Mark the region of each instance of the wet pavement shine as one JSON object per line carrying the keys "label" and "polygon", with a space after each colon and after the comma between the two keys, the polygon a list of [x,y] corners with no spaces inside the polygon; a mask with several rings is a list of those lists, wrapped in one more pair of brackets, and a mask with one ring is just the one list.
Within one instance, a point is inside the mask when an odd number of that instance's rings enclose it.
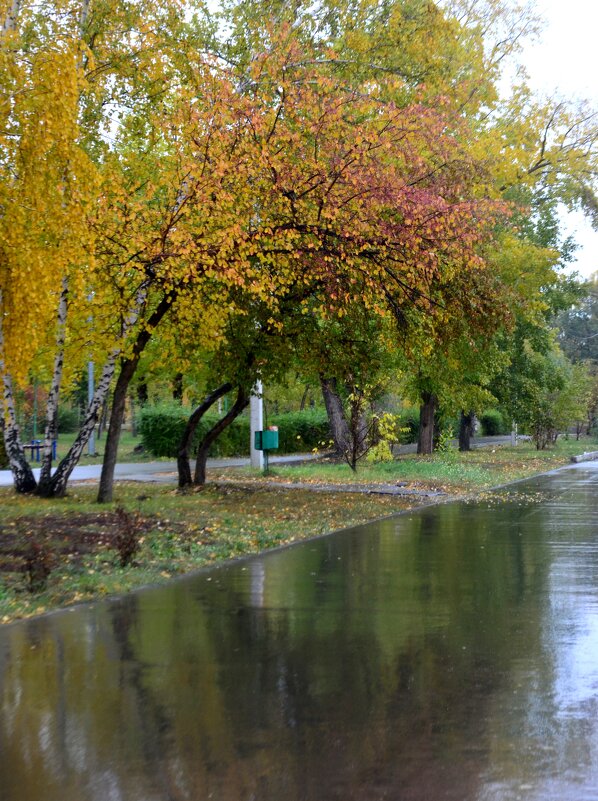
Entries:
{"label": "wet pavement shine", "polygon": [[436,505],[195,574],[153,589],[0,628],[0,801],[382,801],[596,801],[598,797],[598,464],[584,464],[512,486],[479,501]]}

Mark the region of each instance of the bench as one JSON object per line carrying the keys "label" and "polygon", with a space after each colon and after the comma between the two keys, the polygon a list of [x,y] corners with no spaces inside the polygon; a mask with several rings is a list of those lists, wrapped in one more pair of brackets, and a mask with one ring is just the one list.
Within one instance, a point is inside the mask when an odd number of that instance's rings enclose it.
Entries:
{"label": "bench", "polygon": [[[30,449],[30,459],[40,463],[41,455],[44,446],[42,440],[32,439],[30,443],[23,444],[23,449],[25,450]],[[52,440],[52,460],[56,460],[57,448],[57,440]]]}

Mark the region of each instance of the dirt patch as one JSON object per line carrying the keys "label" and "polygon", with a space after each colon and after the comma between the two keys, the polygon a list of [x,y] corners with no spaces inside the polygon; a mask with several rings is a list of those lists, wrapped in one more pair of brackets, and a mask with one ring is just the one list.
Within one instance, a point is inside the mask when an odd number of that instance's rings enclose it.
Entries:
{"label": "dirt patch", "polygon": [[[64,515],[27,516],[0,525],[0,573],[19,573],[25,571],[27,558],[33,543],[37,547],[43,547],[51,553],[56,560],[78,563],[84,555],[114,548],[121,529],[118,513],[110,511],[98,513],[79,513]],[[156,526],[156,519],[133,515],[133,521],[137,531],[142,534]]]}

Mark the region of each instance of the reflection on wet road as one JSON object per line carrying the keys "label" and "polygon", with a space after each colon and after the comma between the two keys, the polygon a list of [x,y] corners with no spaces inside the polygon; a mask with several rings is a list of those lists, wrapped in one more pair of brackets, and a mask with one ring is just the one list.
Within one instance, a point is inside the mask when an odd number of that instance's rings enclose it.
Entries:
{"label": "reflection on wet road", "polygon": [[598,466],[586,464],[512,487],[480,502],[435,506],[201,573],[159,588],[0,629],[0,801],[378,801],[516,801],[589,801],[598,799]]}

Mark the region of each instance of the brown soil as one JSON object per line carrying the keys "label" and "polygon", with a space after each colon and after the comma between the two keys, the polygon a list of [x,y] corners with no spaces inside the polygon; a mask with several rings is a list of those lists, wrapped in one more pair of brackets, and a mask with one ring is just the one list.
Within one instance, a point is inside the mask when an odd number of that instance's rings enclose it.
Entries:
{"label": "brown soil", "polygon": [[[117,512],[102,512],[61,515],[29,516],[4,524],[0,524],[0,573],[24,571],[27,557],[32,545],[44,547],[61,560],[65,559],[77,563],[82,555],[97,552],[104,549],[115,547],[115,540],[121,530]],[[133,520],[136,531],[141,534],[154,526],[155,520],[134,515]]]}

